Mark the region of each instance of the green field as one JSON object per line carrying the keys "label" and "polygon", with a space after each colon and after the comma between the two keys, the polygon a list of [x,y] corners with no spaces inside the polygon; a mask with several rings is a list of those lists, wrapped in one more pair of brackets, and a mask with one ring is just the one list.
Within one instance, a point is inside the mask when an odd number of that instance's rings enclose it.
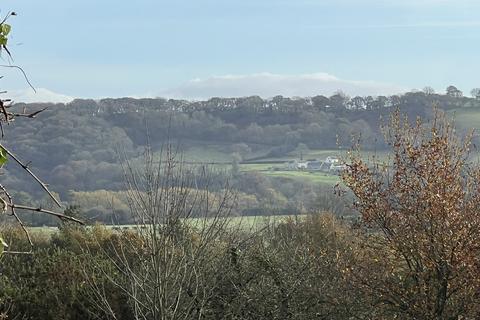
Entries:
{"label": "green field", "polygon": [[254,163],[250,164],[240,164],[240,170],[246,172],[259,172],[267,176],[275,178],[283,178],[303,181],[305,182],[322,183],[320,184],[334,185],[340,181],[340,176],[330,174],[323,172],[296,171],[284,170],[284,164],[274,163]]}
{"label": "green field", "polygon": [[[246,172],[252,171],[255,172],[259,172],[267,176],[277,178],[283,178],[315,183],[330,185],[334,185],[340,181],[340,177],[337,175],[316,171],[304,171],[286,170],[285,163],[296,159],[300,159],[300,155],[295,152],[291,152],[283,157],[275,158],[267,158],[259,160],[258,163],[244,163],[240,165],[240,170]],[[302,153],[303,159],[316,159],[323,160],[329,156],[334,156],[345,159],[347,156],[346,151],[336,150],[309,150]],[[381,162],[386,160],[388,153],[384,151],[378,152],[370,151],[361,152],[361,154],[365,160],[370,161]]]}
{"label": "green field", "polygon": [[262,172],[266,175],[272,177],[287,178],[309,182],[324,184],[330,185],[334,185],[340,181],[340,177],[336,175],[333,175],[321,172],[292,171],[269,171],[267,172]]}
{"label": "green field", "polygon": [[197,145],[184,148],[183,152],[184,152],[183,156],[185,161],[200,162],[232,162],[232,156],[228,153],[227,147],[219,145],[206,145]]}
{"label": "green field", "polygon": [[282,164],[274,163],[251,163],[246,164],[240,164],[240,170],[243,171],[263,171],[261,172],[271,171],[275,168],[283,167],[283,165]]}
{"label": "green field", "polygon": [[477,130],[480,126],[480,110],[476,108],[465,108],[461,109],[456,109],[448,112],[453,118],[457,127],[465,129],[473,129]]}
{"label": "green field", "polygon": [[[285,162],[291,161],[303,157],[303,159],[314,159],[323,160],[329,156],[335,156],[341,158],[346,158],[346,150],[334,149],[327,149],[295,150],[279,157],[262,157],[260,156],[269,153],[269,146],[255,145],[256,151],[246,156],[247,160],[249,158],[261,157],[253,163],[243,163],[239,165],[240,171],[245,172],[258,172],[272,178],[281,178],[314,183],[333,185],[340,181],[338,176],[322,172],[294,171],[285,170]],[[231,149],[231,144],[225,143],[213,144],[200,141],[181,141],[179,151],[182,155],[184,161],[188,163],[199,164],[206,163],[216,168],[228,171],[231,169],[231,163],[233,159]],[[385,159],[386,152],[376,152],[368,151],[361,154],[366,158],[370,158],[375,154],[378,160]]]}
{"label": "green field", "polygon": [[267,157],[258,159],[263,162],[276,161],[285,161],[285,162],[303,157],[303,159],[318,159],[322,160],[329,156],[341,157],[345,154],[345,150],[331,149],[312,149],[308,150],[300,151],[296,150],[292,151],[282,156],[278,157]]}
{"label": "green field", "polygon": [[449,115],[450,114],[454,122],[455,128],[463,129],[458,135],[465,135],[467,130],[474,130],[474,144],[471,150],[470,159],[472,161],[480,161],[480,152],[478,144],[479,134],[478,129],[480,129],[480,108],[475,108],[461,108],[447,111]]}
{"label": "green field", "polygon": [[[253,231],[261,229],[269,225],[287,221],[289,219],[303,219],[305,215],[279,215],[275,216],[244,216],[227,218],[231,221],[228,222],[229,227],[234,229],[237,228],[244,231]],[[59,231],[57,227],[45,227],[29,227],[28,230],[34,235],[41,235],[50,236]],[[130,225],[105,225],[109,229],[134,230],[137,226],[132,224]],[[197,224],[203,223],[204,220],[200,218],[190,218],[188,223],[194,226]]]}

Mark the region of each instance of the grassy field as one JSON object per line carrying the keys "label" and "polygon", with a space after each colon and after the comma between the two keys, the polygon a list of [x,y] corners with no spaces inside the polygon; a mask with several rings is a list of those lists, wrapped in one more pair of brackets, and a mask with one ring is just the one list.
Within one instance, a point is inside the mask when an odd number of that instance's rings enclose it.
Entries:
{"label": "grassy field", "polygon": [[334,185],[340,181],[340,177],[336,175],[327,174],[322,172],[317,172],[295,171],[270,171],[266,172],[262,172],[266,175],[271,177],[286,178],[308,182],[318,183],[321,184]]}
{"label": "grassy field", "polygon": [[[277,178],[290,179],[314,183],[333,185],[339,181],[339,177],[321,172],[291,171],[285,170],[284,162],[300,159],[301,155],[305,159],[316,159],[323,160],[329,156],[333,156],[341,158],[346,158],[346,150],[334,149],[313,149],[311,150],[295,150],[289,153],[279,157],[260,158],[252,163],[244,163],[240,164],[240,171],[247,172],[258,172],[272,178]],[[214,144],[193,140],[191,141],[182,141],[180,144],[181,148],[178,150],[182,153],[184,161],[195,164],[209,164],[215,168],[228,171],[231,169],[232,155],[232,148],[231,144],[223,143]],[[268,153],[270,147],[266,146],[256,145],[255,147],[256,151],[245,158],[253,157]],[[371,157],[375,152],[362,152],[365,158]],[[379,159],[385,158],[385,152],[377,152]]]}
{"label": "grassy field", "polygon": [[200,146],[192,146],[184,149],[184,157],[185,161],[200,162],[232,162],[232,156],[228,152],[224,146],[212,145],[204,145]]}
{"label": "grassy field", "polygon": [[278,168],[283,166],[282,164],[274,163],[249,163],[247,164],[240,164],[240,170],[243,171],[270,171],[274,169],[274,168]]}
{"label": "grassy field", "polygon": [[253,163],[251,164],[240,164],[240,170],[246,172],[258,172],[263,174],[269,177],[299,180],[306,182],[310,182],[330,185],[334,185],[341,180],[339,176],[321,172],[295,171],[284,170],[284,164],[274,163]]}
{"label": "grassy field", "polygon": [[459,135],[465,135],[467,130],[474,130],[474,144],[471,150],[470,159],[472,161],[480,161],[480,150],[478,142],[480,137],[479,133],[480,125],[480,108],[461,108],[448,111],[448,113],[454,121],[455,127],[461,129]]}
{"label": "grassy field", "polygon": [[296,159],[300,159],[301,156],[303,156],[303,159],[324,159],[329,156],[333,156],[340,157],[344,155],[346,151],[339,150],[329,149],[321,150],[309,150],[301,151],[295,150],[288,153],[282,156],[278,157],[266,157],[261,159],[262,162],[277,161],[288,161]]}
{"label": "grassy field", "polygon": [[[244,163],[240,165],[240,170],[246,172],[252,171],[261,173],[269,177],[290,179],[329,185],[334,185],[340,181],[340,177],[339,176],[323,172],[295,171],[285,170],[285,162],[301,158],[294,151],[285,156],[277,158],[266,158],[259,161],[261,163]],[[346,151],[332,150],[308,150],[303,153],[303,159],[318,159],[323,160],[329,156],[334,156],[346,159]],[[375,156],[375,162],[381,162],[386,160],[388,153],[384,151],[380,152],[367,151],[365,152],[361,152],[362,157],[368,161],[371,161],[373,156]]]}
{"label": "grassy field", "polygon": [[480,110],[476,108],[465,108],[459,109],[449,111],[449,113],[453,118],[457,127],[465,129],[474,129],[476,130],[480,128]]}
{"label": "grassy field", "polygon": [[[269,225],[284,222],[290,219],[304,219],[306,215],[278,215],[276,216],[253,216],[231,217],[229,222],[229,227],[233,229],[237,228],[244,231],[253,231],[261,229]],[[58,231],[58,227],[48,227],[28,227],[29,231],[34,235],[51,236]],[[132,230],[136,229],[136,225],[105,225],[109,229]],[[203,223],[204,220],[199,218],[188,219],[190,224],[194,226]]]}

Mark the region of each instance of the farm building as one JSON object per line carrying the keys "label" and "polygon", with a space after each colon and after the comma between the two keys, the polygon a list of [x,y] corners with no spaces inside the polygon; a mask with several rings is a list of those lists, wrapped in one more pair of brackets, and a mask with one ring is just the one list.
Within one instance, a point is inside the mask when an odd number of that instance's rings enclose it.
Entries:
{"label": "farm building", "polygon": [[339,163],[341,161],[336,157],[332,156],[328,156],[325,160],[325,164],[331,165],[333,164],[335,165]]}
{"label": "farm building", "polygon": [[322,170],[322,168],[323,162],[318,160],[314,160],[312,161],[308,161],[307,168],[308,170],[313,171],[318,171]]}
{"label": "farm building", "polygon": [[328,156],[325,160],[321,160],[315,159],[305,161],[301,160],[293,160],[285,163],[285,169],[291,171],[299,170],[318,171],[337,173],[345,169],[345,166],[341,164],[339,158],[332,156]]}
{"label": "farm building", "polygon": [[339,174],[344,170],[346,169],[346,165],[342,164],[332,164],[330,167],[330,172],[334,174]]}
{"label": "farm building", "polygon": [[304,170],[308,169],[308,163],[307,161],[303,161],[293,160],[294,161],[290,161],[285,164],[287,170]]}

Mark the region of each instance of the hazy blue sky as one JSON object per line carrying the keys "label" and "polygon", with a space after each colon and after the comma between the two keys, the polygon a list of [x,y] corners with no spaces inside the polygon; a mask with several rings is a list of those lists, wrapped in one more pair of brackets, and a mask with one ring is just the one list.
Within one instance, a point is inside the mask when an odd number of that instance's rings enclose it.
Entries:
{"label": "hazy blue sky", "polygon": [[155,0],[118,1],[104,0],[5,0],[1,4],[2,14],[12,9],[19,14],[10,21],[14,28],[10,47],[16,63],[24,67],[36,87],[43,88],[36,97],[24,92],[25,84],[18,74],[6,70],[0,86],[25,99],[44,99],[63,98],[50,92],[74,97],[137,96],[182,96],[192,98],[214,95],[237,95],[260,94],[266,96],[275,94],[296,95],[327,94],[337,88],[352,94],[387,93],[429,85],[441,91],[451,83],[467,92],[480,85],[480,63],[478,59],[480,46],[480,0],[404,0],[400,1],[360,0],[177,0],[167,1]]}

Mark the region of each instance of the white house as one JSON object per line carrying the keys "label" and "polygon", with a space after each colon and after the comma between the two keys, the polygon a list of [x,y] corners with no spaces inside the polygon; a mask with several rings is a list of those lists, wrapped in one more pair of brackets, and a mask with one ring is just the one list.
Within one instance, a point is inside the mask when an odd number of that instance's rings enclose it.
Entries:
{"label": "white house", "polygon": [[302,170],[304,170],[308,168],[308,161],[300,161],[298,162],[297,163],[297,169]]}
{"label": "white house", "polygon": [[308,163],[307,161],[303,161],[293,160],[294,161],[290,161],[285,164],[288,171],[289,170],[306,170],[308,167]]}
{"label": "white house", "polygon": [[335,165],[339,163],[341,161],[336,157],[332,156],[328,156],[325,160],[324,163],[330,165]]}

